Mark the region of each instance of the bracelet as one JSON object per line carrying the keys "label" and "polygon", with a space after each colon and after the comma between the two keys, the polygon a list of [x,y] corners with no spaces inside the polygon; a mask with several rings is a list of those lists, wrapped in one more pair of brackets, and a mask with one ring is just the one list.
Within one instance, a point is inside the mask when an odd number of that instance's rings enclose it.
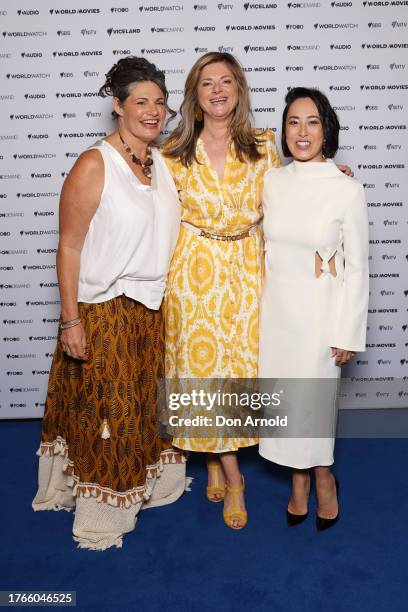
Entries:
{"label": "bracelet", "polygon": [[82,322],[80,318],[75,319],[70,321],[61,322],[59,326],[60,329],[63,330],[72,328],[81,324],[81,322]]}

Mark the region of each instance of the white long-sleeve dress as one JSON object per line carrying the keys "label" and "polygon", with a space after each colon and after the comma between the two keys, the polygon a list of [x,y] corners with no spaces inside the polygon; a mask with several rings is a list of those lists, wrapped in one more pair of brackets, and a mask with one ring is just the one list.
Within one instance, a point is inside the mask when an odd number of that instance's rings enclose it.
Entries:
{"label": "white long-sleeve dress", "polygon": [[[330,159],[323,162],[293,162],[281,168],[272,168],[265,174],[264,191],[265,278],[260,308],[260,337],[259,378],[274,379],[274,391],[282,392],[280,410],[288,416],[288,428],[278,428],[270,435],[271,429],[260,439],[259,452],[264,458],[277,463],[300,469],[333,464],[334,434],[337,419],[336,398],[337,385],[341,370],[331,356],[330,346],[353,351],[364,351],[368,303],[368,227],[367,210],[363,187],[356,180],[342,174]],[[321,258],[320,277],[315,272],[316,252]],[[334,256],[336,276],[331,273],[328,261]]]}

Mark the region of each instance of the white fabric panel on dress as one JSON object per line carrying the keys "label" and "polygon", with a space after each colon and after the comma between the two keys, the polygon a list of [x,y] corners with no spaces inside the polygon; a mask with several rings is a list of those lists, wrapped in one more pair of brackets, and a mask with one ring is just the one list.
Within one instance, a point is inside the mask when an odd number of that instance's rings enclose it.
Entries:
{"label": "white fabric panel on dress", "polygon": [[[365,342],[368,300],[368,227],[367,210],[363,188],[356,180],[341,173],[331,159],[324,162],[293,162],[287,166],[266,172],[264,191],[265,279],[260,308],[260,349],[259,378],[275,379],[275,389],[282,390],[282,410],[287,410],[290,427],[285,433],[278,431],[270,438],[260,438],[259,452],[266,459],[298,469],[333,464],[334,434],[337,416],[336,401],[337,386],[341,371],[330,354],[330,346],[359,352],[365,350]],[[315,273],[316,252],[322,257],[320,276]],[[334,257],[336,277],[330,272],[329,262]]]}

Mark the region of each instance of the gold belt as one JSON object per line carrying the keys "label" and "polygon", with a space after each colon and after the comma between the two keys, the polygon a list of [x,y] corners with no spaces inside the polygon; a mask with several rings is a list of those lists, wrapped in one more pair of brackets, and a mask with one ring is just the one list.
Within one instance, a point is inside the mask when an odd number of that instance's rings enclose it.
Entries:
{"label": "gold belt", "polygon": [[239,234],[229,235],[221,235],[212,233],[205,230],[197,227],[185,221],[182,221],[182,224],[188,229],[199,236],[214,240],[225,241],[229,242],[243,239],[248,237],[254,234],[258,230],[260,223],[252,226],[243,232]]}

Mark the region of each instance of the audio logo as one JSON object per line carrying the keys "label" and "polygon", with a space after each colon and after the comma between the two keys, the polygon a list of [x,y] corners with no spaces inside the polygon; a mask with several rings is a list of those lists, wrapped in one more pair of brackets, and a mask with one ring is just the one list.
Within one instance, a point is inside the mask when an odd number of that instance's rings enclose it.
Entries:
{"label": "audio logo", "polygon": [[22,52],[21,55],[21,57],[26,58],[39,58],[43,57],[43,53],[41,52],[32,52],[30,53],[26,52]]}

